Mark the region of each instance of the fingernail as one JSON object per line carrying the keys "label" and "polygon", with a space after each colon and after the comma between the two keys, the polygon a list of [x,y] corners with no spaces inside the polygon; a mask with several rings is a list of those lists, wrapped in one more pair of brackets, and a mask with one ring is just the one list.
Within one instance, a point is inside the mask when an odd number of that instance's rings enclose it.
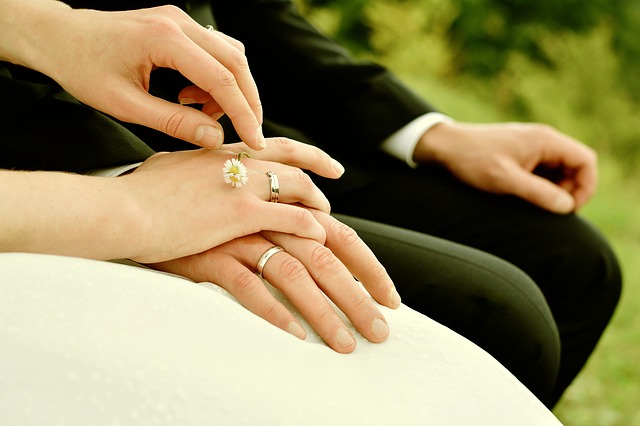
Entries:
{"label": "fingernail", "polygon": [[180,98],[179,101],[181,105],[185,105],[196,104],[197,102],[195,99],[186,97],[184,98]]}
{"label": "fingernail", "polygon": [[380,318],[375,318],[371,324],[371,333],[373,337],[378,339],[383,338],[387,336],[389,332],[389,328],[385,321]]}
{"label": "fingernail", "polygon": [[336,160],[334,159],[331,160],[332,166],[336,172],[337,172],[341,175],[344,174],[345,170],[344,166]]}
{"label": "fingernail", "polygon": [[396,307],[400,306],[401,302],[401,298],[399,294],[396,289],[392,287],[389,293],[389,299],[391,306],[395,308]]}
{"label": "fingernail", "polygon": [[211,114],[210,113],[210,117],[217,121],[223,116],[225,115],[225,113],[221,111],[217,112],[215,112]]}
{"label": "fingernail", "polygon": [[208,148],[215,149],[219,148],[222,144],[223,138],[221,130],[215,127],[209,126],[201,126],[197,129],[195,137],[196,141],[202,146]]}
{"label": "fingernail", "polygon": [[556,197],[553,208],[553,211],[559,213],[568,213],[574,209],[575,203],[573,198],[568,192],[562,192]]}
{"label": "fingernail", "polygon": [[262,148],[266,148],[267,144],[262,131],[262,127],[260,124],[257,129],[257,135],[258,145]]}
{"label": "fingernail", "polygon": [[336,340],[339,346],[343,348],[346,348],[352,346],[355,342],[355,341],[353,337],[349,331],[345,328],[340,328],[337,332],[336,336]]}
{"label": "fingernail", "polygon": [[297,323],[293,321],[291,322],[290,322],[288,326],[287,331],[294,336],[302,340],[306,339],[306,333],[304,329]]}

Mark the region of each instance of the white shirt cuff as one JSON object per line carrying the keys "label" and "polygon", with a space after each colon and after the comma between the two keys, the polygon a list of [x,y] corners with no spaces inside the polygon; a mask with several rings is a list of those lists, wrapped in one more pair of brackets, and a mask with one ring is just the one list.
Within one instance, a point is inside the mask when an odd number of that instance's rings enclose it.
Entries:
{"label": "white shirt cuff", "polygon": [[116,177],[124,174],[138,167],[142,164],[141,162],[137,163],[120,166],[104,168],[90,170],[84,173],[85,175],[105,177]]}
{"label": "white shirt cuff", "polygon": [[420,139],[427,131],[436,125],[442,123],[449,123],[455,120],[443,114],[436,112],[430,112],[415,119],[391,135],[384,141],[380,147],[386,153],[406,162],[411,168],[415,168],[419,165],[413,159],[413,154]]}

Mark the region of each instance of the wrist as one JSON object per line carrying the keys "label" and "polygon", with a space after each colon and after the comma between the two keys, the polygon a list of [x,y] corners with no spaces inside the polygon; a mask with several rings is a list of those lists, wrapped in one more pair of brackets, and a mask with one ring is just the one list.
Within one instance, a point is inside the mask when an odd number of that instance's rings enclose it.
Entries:
{"label": "wrist", "polygon": [[451,148],[451,135],[455,127],[455,122],[442,122],[433,126],[422,135],[417,144],[413,153],[413,160],[417,163],[429,163],[443,165],[446,161],[446,154]]}
{"label": "wrist", "polygon": [[[120,258],[136,259],[142,257],[150,251],[154,246],[153,238],[158,235],[156,227],[153,222],[154,215],[152,211],[147,211],[144,201],[145,196],[143,187],[137,182],[132,174],[125,174],[118,177],[110,178],[104,178],[113,184],[114,192],[118,196],[117,207],[117,212],[120,219],[117,225],[117,234],[121,234],[124,238],[124,244],[121,248]],[[116,238],[119,242],[122,238]]]}

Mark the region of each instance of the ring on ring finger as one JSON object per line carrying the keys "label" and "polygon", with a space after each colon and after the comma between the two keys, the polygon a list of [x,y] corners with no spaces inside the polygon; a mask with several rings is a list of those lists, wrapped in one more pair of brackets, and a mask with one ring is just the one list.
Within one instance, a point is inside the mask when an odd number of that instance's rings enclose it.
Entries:
{"label": "ring on ring finger", "polygon": [[270,188],[270,197],[269,201],[274,203],[278,203],[279,197],[279,183],[278,178],[276,173],[272,171],[269,171],[266,173],[269,178]]}
{"label": "ring on ring finger", "polygon": [[274,255],[279,252],[284,251],[283,247],[277,246],[272,246],[263,253],[259,259],[256,267],[257,273],[260,278],[264,278],[263,273],[264,268],[270,258]]}

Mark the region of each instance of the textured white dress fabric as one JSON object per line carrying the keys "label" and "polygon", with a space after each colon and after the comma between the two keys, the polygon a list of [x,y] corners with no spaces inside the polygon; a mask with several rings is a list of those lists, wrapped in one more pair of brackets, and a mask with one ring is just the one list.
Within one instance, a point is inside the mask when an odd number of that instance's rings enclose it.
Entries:
{"label": "textured white dress fabric", "polygon": [[133,266],[59,256],[8,253],[0,254],[0,424],[5,426],[52,425],[80,426],[153,425],[444,425],[561,425],[557,418],[492,357],[467,340],[404,305],[395,311],[382,307],[392,332],[387,342],[373,345],[356,333],[359,345],[353,354],[339,355],[327,347],[305,322],[309,337],[303,342],[248,312],[221,288],[208,283],[197,284],[181,278]]}

